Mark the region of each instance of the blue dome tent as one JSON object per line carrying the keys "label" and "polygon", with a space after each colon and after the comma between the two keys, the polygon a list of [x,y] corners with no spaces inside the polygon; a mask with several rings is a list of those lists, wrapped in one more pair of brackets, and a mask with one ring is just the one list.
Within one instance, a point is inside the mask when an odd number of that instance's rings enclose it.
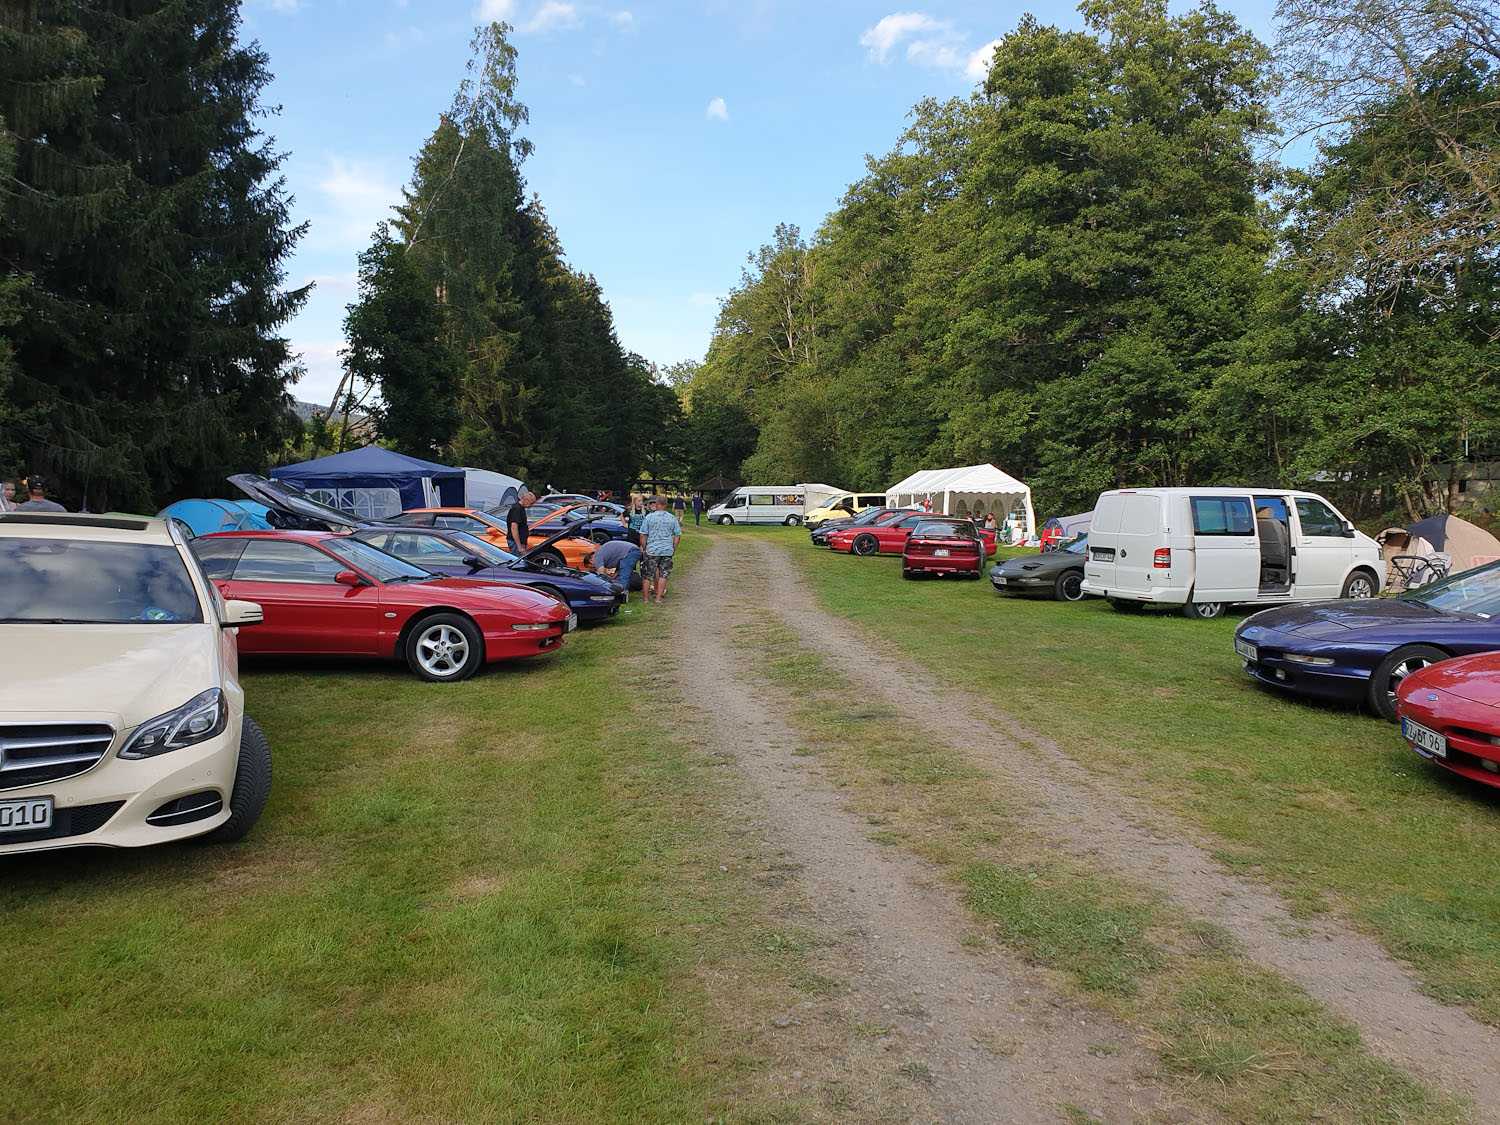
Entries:
{"label": "blue dome tent", "polygon": [[264,505],[248,500],[237,501],[193,498],[175,502],[156,514],[161,518],[175,518],[188,526],[195,536],[230,530],[269,530],[271,526],[264,517],[267,509]]}

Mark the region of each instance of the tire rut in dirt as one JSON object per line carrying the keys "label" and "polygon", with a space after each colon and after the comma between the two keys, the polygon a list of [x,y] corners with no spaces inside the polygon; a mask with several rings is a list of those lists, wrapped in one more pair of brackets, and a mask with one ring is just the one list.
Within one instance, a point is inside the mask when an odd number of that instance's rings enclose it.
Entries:
{"label": "tire rut in dirt", "polygon": [[[988,701],[979,711],[972,696],[950,688],[876,634],[819,608],[784,547],[754,542],[754,557],[740,559],[737,569],[763,575],[771,586],[763,601],[799,639],[863,691],[1026,792],[1033,800],[1035,826],[1071,855],[1160,890],[1191,915],[1227,928],[1252,960],[1282,973],[1357,1027],[1373,1053],[1449,1091],[1473,1097],[1483,1120],[1500,1120],[1500,1031],[1423,994],[1404,968],[1371,939],[1336,921],[1293,918],[1276,894],[1223,868],[1210,857],[1211,846],[1194,842],[1195,832],[1163,810],[1114,789],[1040,733],[1026,729]],[[971,724],[953,724],[954,713],[967,714]]]}
{"label": "tire rut in dirt", "polygon": [[1050,993],[1035,969],[993,951],[976,956],[963,943],[986,929],[959,906],[955,892],[927,863],[871,840],[868,820],[847,810],[837,789],[822,776],[814,760],[792,752],[805,739],[778,717],[775,688],[758,681],[749,656],[730,640],[736,626],[764,620],[768,592],[753,570],[727,566],[726,550],[716,546],[692,569],[673,637],[690,696],[702,709],[711,736],[738,770],[753,801],[762,807],[777,868],[794,872],[808,903],[807,915],[790,923],[827,935],[840,961],[828,971],[847,987],[814,1007],[828,1040],[855,1037],[861,1028],[882,1028],[892,1067],[920,1075],[941,1113],[950,1121],[1058,1122],[1067,1103],[1114,1122],[1161,1110],[1167,1096],[1146,1077],[1159,1069],[1155,1057],[1134,1045],[1132,1032],[1084,1005]]}

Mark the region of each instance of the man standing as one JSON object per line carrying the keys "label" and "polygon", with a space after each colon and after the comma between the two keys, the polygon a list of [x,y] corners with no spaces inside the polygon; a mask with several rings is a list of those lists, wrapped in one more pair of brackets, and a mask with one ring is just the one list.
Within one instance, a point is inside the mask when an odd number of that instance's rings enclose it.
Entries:
{"label": "man standing", "polygon": [[523,554],[529,547],[529,530],[527,508],[536,501],[535,494],[528,490],[524,490],[508,510],[506,519],[507,537],[511,552],[518,555]]}
{"label": "man standing", "polygon": [[[634,543],[626,539],[608,541],[599,546],[594,555],[595,572],[602,577],[618,581],[625,590],[627,603],[631,577],[642,556],[641,549]],[[646,597],[643,583],[643,599]]]}
{"label": "man standing", "polygon": [[701,515],[704,508],[704,501],[701,493],[695,493],[692,500],[692,504],[695,520],[695,526],[701,526]]}
{"label": "man standing", "polygon": [[30,496],[28,500],[16,506],[15,511],[30,511],[65,512],[66,508],[45,498],[46,480],[42,475],[33,473],[24,480]]}
{"label": "man standing", "polygon": [[644,544],[644,557],[641,567],[644,600],[648,602],[654,599],[658,605],[663,602],[666,582],[672,570],[674,554],[682,533],[680,522],[667,510],[667,500],[658,494],[653,499],[653,510],[643,520],[640,533]]}

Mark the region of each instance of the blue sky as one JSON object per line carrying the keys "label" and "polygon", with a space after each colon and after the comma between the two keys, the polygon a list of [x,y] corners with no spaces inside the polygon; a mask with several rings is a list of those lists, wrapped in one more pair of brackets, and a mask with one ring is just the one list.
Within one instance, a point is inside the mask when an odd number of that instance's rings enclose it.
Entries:
{"label": "blue sky", "polygon": [[[262,124],[288,158],[283,168],[297,220],[311,224],[288,267],[288,284],[316,283],[315,292],[287,332],[309,373],[292,390],[302,400],[326,403],[337,383],[345,306],[355,299],[356,257],[409,180],[413,161],[463,77],[474,27],[495,18],[512,24],[520,99],[531,110],[526,135],[536,147],[522,169],[530,191],[539,195],[573,267],[596,276],[610,305],[622,346],[660,365],[704,356],[720,299],[738,283],[748,254],[771,239],[777,222],[794,223],[810,236],[864,169],[865,154],[890,151],[917,101],[966,94],[981,76],[987,46],[1014,27],[1028,7],[1019,3],[940,0],[908,5],[860,0],[606,0],[244,0],[242,39],[260,41],[275,77],[261,101],[282,111]],[[1271,36],[1268,4],[1227,5],[1264,40]],[[1044,21],[1081,26],[1072,6],[1032,7]]]}

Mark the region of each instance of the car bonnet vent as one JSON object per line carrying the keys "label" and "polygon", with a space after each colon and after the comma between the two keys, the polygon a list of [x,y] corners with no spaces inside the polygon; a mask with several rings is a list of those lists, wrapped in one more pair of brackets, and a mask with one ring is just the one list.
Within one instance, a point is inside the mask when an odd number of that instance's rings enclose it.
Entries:
{"label": "car bonnet vent", "polygon": [[47,783],[78,775],[94,767],[104,756],[113,741],[115,732],[110,725],[99,723],[0,724],[0,790]]}

